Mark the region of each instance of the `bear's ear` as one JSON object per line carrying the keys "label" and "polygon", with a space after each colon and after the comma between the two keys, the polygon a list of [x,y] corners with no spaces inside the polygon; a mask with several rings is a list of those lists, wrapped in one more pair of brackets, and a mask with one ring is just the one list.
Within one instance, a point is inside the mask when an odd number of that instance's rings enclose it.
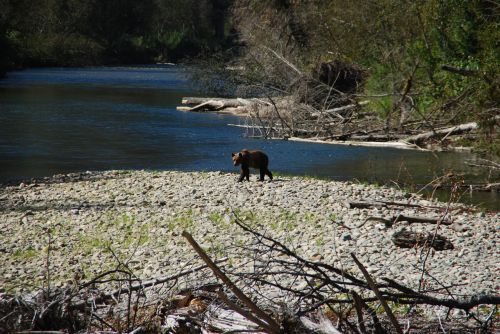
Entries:
{"label": "bear's ear", "polygon": [[233,158],[236,154],[235,153],[231,153],[231,155]]}
{"label": "bear's ear", "polygon": [[240,152],[238,153],[239,157],[242,157],[242,153]]}

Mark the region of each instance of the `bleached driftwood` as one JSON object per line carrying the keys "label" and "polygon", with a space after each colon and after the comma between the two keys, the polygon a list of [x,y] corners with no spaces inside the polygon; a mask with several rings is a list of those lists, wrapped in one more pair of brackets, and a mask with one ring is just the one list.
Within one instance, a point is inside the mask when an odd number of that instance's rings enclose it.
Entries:
{"label": "bleached driftwood", "polygon": [[255,98],[250,99],[236,98],[216,98],[194,97],[184,97],[181,102],[183,106],[178,106],[176,110],[183,111],[200,111],[204,110],[211,111],[220,111],[222,110],[230,112],[238,112],[249,111],[249,107],[257,105],[270,105],[269,103]]}
{"label": "bleached driftwood", "polygon": [[375,142],[369,141],[371,142],[353,141],[344,141],[334,140],[330,141],[313,139],[314,138],[307,138],[291,137],[287,140],[295,141],[317,143],[332,144],[354,146],[379,147],[383,147],[405,149],[415,149],[427,151],[424,149],[420,148],[415,145],[399,141],[381,142]]}
{"label": "bleached driftwood", "polygon": [[477,129],[478,126],[476,122],[469,122],[471,123],[466,123],[443,129],[432,131],[427,132],[412,136],[407,137],[401,141],[416,144],[420,143],[425,140],[426,140],[443,135],[446,137],[450,135],[459,134]]}

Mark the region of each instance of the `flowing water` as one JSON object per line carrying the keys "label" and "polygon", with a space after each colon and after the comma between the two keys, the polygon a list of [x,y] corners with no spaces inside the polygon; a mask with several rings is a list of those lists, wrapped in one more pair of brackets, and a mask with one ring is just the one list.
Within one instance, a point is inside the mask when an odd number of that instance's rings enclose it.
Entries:
{"label": "flowing water", "polygon": [[[270,155],[270,169],[275,172],[286,174],[318,176],[341,180],[369,181],[387,184],[395,180],[424,184],[451,170],[474,182],[484,182],[487,176],[469,168],[466,161],[476,159],[474,155],[462,153],[434,153],[386,148],[372,148],[245,138],[241,128],[229,127],[228,123],[242,123],[237,117],[203,113],[187,113],[174,110],[182,98],[196,93],[180,66],[140,66],[136,67],[108,67],[69,69],[65,68],[33,69],[9,73],[7,78],[0,81],[0,183],[10,181],[77,171],[117,169],[189,170],[206,171],[220,170],[238,172],[231,164],[231,153],[244,148],[262,149]],[[463,200],[479,203],[491,209],[500,209],[500,198],[495,192],[463,196]]]}

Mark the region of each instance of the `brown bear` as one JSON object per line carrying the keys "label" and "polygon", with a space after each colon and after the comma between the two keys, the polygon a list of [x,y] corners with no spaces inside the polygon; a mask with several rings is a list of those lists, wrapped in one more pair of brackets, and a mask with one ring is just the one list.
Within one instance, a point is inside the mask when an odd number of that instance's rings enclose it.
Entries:
{"label": "brown bear", "polygon": [[256,150],[248,150],[244,149],[237,153],[232,153],[232,157],[233,165],[236,166],[241,165],[241,172],[239,177],[238,182],[242,182],[245,177],[249,182],[249,168],[260,169],[260,181],[264,181],[264,176],[267,175],[272,181],[273,177],[268,168],[268,164],[269,160],[267,155],[264,152]]}

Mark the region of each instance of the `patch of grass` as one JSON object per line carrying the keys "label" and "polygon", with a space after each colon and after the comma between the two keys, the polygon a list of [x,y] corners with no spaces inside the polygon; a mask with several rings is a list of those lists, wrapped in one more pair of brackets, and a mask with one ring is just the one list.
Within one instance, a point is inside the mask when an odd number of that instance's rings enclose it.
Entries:
{"label": "patch of grass", "polygon": [[309,225],[315,225],[319,223],[320,222],[320,218],[313,213],[309,212],[306,212],[303,216],[302,218],[303,222]]}
{"label": "patch of grass", "polygon": [[332,181],[332,179],[330,177],[326,176],[315,175],[309,174],[305,174],[301,176],[301,177],[305,179],[315,180],[328,181]]}
{"label": "patch of grass", "polygon": [[315,239],[315,244],[317,247],[321,247],[325,245],[326,242],[325,241],[323,237],[324,236],[321,236]]}
{"label": "patch of grass", "polygon": [[291,178],[297,177],[299,178],[315,180],[332,181],[331,177],[326,176],[322,176],[310,174],[295,174],[280,172],[274,172],[273,170],[273,175],[274,177]]}
{"label": "patch of grass", "polygon": [[182,212],[177,213],[174,217],[173,221],[175,225],[183,230],[191,231],[193,230],[195,226],[193,216],[193,211],[190,209],[187,210]]}
{"label": "patch of grass", "polygon": [[378,188],[384,186],[377,181],[376,180],[372,181],[364,180],[355,179],[354,178],[353,183],[360,185],[367,186],[372,186]]}
{"label": "patch of grass", "polygon": [[209,214],[208,218],[213,224],[219,228],[226,228],[227,226],[227,225],[224,219],[223,215],[217,212],[213,212]]}
{"label": "patch of grass", "polygon": [[105,250],[112,245],[111,239],[107,238],[99,237],[82,233],[79,236],[79,248],[85,255],[89,255],[96,251],[96,250],[101,251]]}
{"label": "patch of grass", "polygon": [[406,315],[410,312],[411,308],[411,305],[405,304],[401,304],[394,302],[392,302],[388,301],[388,304],[392,311],[395,315]]}
{"label": "patch of grass", "polygon": [[227,248],[223,245],[214,243],[208,247],[205,251],[212,256],[219,257],[223,257],[225,253],[224,254],[224,250]]}
{"label": "patch of grass", "polygon": [[244,223],[251,227],[256,225],[259,221],[259,218],[255,212],[247,210],[236,209],[235,211],[234,209],[234,216],[231,220],[232,225],[237,219],[238,219]]}
{"label": "patch of grass", "polygon": [[37,256],[38,255],[40,255],[40,252],[36,250],[30,246],[30,247],[27,248],[23,250],[16,250],[13,254],[12,256],[16,259],[19,260],[26,260],[31,259]]}
{"label": "patch of grass", "polygon": [[134,173],[136,171],[132,170],[118,170],[117,173],[119,175],[129,175]]}
{"label": "patch of grass", "polygon": [[273,171],[273,177],[276,178],[276,177],[289,178],[295,177],[298,175],[295,175],[288,173],[281,172],[277,171]]}

